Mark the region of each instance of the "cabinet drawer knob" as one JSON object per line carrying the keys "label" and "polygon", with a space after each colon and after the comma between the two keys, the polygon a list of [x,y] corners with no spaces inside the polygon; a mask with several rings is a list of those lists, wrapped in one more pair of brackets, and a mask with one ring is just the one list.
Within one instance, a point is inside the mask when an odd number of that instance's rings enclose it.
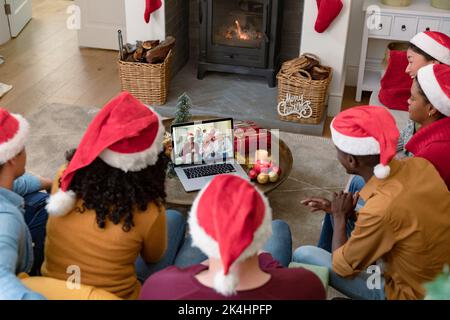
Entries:
{"label": "cabinet drawer knob", "polygon": [[406,31],[407,29],[406,25],[402,25],[401,29],[402,31]]}
{"label": "cabinet drawer knob", "polygon": [[377,29],[380,30],[384,29],[383,28],[383,24],[381,23],[379,24]]}

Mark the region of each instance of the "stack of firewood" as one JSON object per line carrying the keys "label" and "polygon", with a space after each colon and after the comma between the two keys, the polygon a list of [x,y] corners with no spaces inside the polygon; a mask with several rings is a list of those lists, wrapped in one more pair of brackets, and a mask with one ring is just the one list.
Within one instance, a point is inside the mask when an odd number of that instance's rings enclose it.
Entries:
{"label": "stack of firewood", "polygon": [[135,45],[133,45],[128,43],[124,45],[122,49],[123,50],[122,61],[156,64],[164,62],[170,50],[174,48],[175,44],[175,37],[169,36],[165,40],[161,42],[157,40],[137,41]]}
{"label": "stack of firewood", "polygon": [[328,78],[330,74],[329,68],[323,67],[320,63],[320,59],[316,56],[312,54],[304,54],[298,58],[283,63],[281,70],[284,73],[290,74],[293,76],[299,77],[301,78],[306,76],[300,71],[307,71],[313,80],[324,80]]}

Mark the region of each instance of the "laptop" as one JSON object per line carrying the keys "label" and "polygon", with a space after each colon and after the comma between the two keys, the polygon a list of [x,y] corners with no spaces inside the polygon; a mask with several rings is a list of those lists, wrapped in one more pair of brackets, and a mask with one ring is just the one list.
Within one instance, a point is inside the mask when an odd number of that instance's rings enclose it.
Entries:
{"label": "laptop", "polygon": [[181,182],[186,192],[198,191],[202,188],[217,175],[224,174],[232,174],[240,176],[245,179],[249,180],[248,176],[239,163],[235,160],[233,120],[232,118],[201,121],[172,125],[171,129],[173,150],[172,153],[172,160],[175,167],[175,171]]}

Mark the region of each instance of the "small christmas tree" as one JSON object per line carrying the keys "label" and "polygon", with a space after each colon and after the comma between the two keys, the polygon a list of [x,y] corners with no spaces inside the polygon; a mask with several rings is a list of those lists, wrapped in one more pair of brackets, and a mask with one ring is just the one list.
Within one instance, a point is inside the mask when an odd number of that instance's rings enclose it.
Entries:
{"label": "small christmas tree", "polygon": [[190,113],[190,110],[192,106],[192,102],[189,96],[185,93],[183,93],[178,99],[177,106],[177,110],[175,114],[175,118],[173,122],[173,124],[177,124],[187,122],[189,122],[192,116]]}

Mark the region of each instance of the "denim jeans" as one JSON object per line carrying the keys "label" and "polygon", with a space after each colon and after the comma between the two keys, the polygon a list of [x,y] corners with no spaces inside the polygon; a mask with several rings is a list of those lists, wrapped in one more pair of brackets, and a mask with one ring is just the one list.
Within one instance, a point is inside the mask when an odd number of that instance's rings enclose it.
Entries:
{"label": "denim jeans", "polygon": [[165,254],[158,263],[148,264],[139,256],[135,264],[136,272],[138,278],[142,283],[152,274],[174,264],[175,259],[185,237],[186,225],[186,220],[182,214],[174,210],[167,210],[166,215],[168,238],[167,248]]}
{"label": "denim jeans", "polygon": [[[332,242],[334,226],[332,214],[326,213],[323,222],[322,228],[318,245],[318,247],[323,249],[331,253],[332,249]],[[362,190],[365,184],[365,182],[363,178],[359,176],[354,176],[351,182],[349,187],[348,192],[355,193]],[[349,238],[355,226],[355,220],[349,219],[347,222],[346,228],[347,238]],[[356,207],[356,211],[357,211],[364,206],[364,200],[359,199]]]}
{"label": "denim jeans", "polygon": [[332,269],[332,254],[318,247],[310,246],[304,246],[295,250],[293,257],[294,262],[327,267],[329,270],[329,282],[332,287],[344,294],[353,299],[366,300],[385,300],[384,283],[384,278],[380,273],[379,284],[378,288],[371,289],[368,283],[372,284],[377,283],[368,278],[374,274],[362,272],[351,278],[344,278],[336,274]]}
{"label": "denim jeans", "polygon": [[[290,228],[287,223],[281,220],[272,221],[272,234],[261,251],[269,252],[273,257],[276,260],[285,267],[288,267],[292,257],[292,240]],[[209,258],[199,249],[192,246],[192,240],[190,234],[186,239],[175,260],[174,265],[181,268],[187,267],[202,262]]]}
{"label": "denim jeans", "polygon": [[33,243],[34,262],[30,274],[32,276],[40,275],[40,269],[44,259],[44,249],[46,233],[46,226],[48,218],[48,214],[45,208],[49,196],[47,193],[39,192],[34,192],[24,196],[25,204],[25,212],[24,219],[30,231]]}

